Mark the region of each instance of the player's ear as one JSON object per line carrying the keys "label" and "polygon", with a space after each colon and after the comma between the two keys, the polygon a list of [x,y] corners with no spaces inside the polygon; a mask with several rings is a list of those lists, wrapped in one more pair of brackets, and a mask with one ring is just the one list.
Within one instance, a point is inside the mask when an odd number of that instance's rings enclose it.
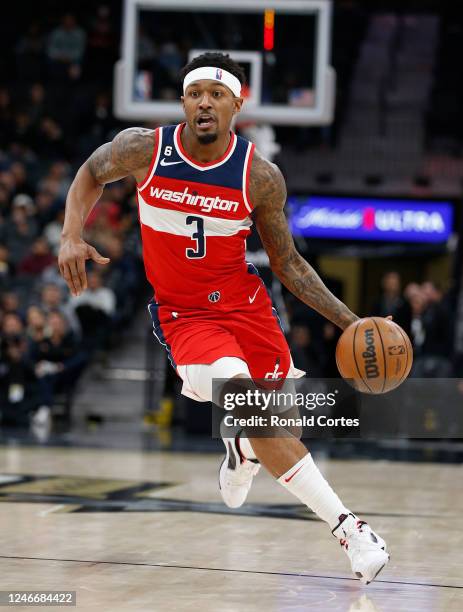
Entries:
{"label": "player's ear", "polygon": [[182,95],[180,98],[182,105],[182,106],[185,111],[185,97]]}
{"label": "player's ear", "polygon": [[234,100],[234,114],[235,114],[239,113],[242,107],[244,100],[243,98],[239,97],[235,97]]}

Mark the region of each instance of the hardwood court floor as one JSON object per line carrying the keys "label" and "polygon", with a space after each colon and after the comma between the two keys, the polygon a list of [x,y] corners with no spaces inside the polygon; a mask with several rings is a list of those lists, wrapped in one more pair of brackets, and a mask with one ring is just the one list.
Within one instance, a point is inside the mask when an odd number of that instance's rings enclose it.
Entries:
{"label": "hardwood court floor", "polygon": [[326,526],[301,507],[266,474],[260,472],[247,503],[240,512],[229,512],[221,502],[217,486],[218,456],[105,450],[2,447],[0,453],[0,590],[76,590],[78,610],[123,611],[187,611],[218,612],[279,611],[362,611],[366,612],[463,611],[462,467],[454,465],[392,463],[381,461],[317,461],[320,467],[349,507],[366,519],[386,538],[392,554],[391,562],[374,583],[365,588],[350,575],[348,561]]}

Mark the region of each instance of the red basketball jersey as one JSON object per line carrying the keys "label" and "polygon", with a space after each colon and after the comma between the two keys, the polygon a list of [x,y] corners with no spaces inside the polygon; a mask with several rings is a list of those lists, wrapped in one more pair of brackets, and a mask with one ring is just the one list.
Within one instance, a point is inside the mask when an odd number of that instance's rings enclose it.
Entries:
{"label": "red basketball jersey", "polygon": [[249,195],[248,183],[254,149],[254,145],[232,132],[227,150],[221,158],[210,163],[201,163],[190,158],[182,146],[180,136],[185,124],[157,128],[155,149],[148,175],[138,187],[138,197],[144,260],[147,277],[153,287],[155,302],[176,311],[184,309],[204,311],[211,310],[216,313],[231,311],[249,304],[249,299],[256,287],[255,269],[250,270],[245,261],[245,241],[250,232],[252,205]]}

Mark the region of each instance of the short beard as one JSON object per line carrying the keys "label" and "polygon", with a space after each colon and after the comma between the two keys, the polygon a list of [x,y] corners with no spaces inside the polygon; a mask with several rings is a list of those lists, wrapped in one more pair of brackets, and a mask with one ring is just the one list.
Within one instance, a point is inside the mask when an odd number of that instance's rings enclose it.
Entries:
{"label": "short beard", "polygon": [[208,133],[210,134],[197,135],[197,138],[200,144],[205,145],[211,144],[215,142],[216,141],[218,137],[217,133]]}

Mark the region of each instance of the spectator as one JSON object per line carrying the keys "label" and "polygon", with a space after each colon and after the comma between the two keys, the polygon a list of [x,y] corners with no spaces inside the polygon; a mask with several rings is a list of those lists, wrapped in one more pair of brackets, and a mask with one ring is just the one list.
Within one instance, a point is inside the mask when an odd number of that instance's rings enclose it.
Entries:
{"label": "spectator", "polygon": [[38,237],[32,245],[29,253],[20,263],[18,267],[18,272],[24,275],[36,277],[42,274],[45,269],[56,264],[56,257],[51,253],[49,245],[44,237]]}
{"label": "spectator", "polygon": [[80,150],[85,157],[89,156],[95,148],[97,148],[101,143],[112,139],[114,129],[117,124],[112,112],[112,101],[110,95],[106,92],[99,92],[86,112],[81,114],[79,122],[81,136],[79,140],[79,146]]}
{"label": "spectator", "polygon": [[36,82],[31,87],[29,91],[29,100],[26,109],[31,121],[34,126],[38,126],[41,120],[45,115],[47,104],[45,96],[45,89],[42,83]]}
{"label": "spectator", "polygon": [[[41,405],[42,401],[35,374],[33,364],[29,358],[27,342],[22,333],[12,335],[3,335],[0,350],[0,410],[2,421],[8,424],[25,426],[29,425],[30,418]],[[7,315],[12,320],[13,315]]]}
{"label": "spectator", "polygon": [[54,29],[50,35],[47,47],[47,56],[50,61],[52,76],[57,79],[65,77],[72,79],[77,79],[80,77],[81,65],[85,49],[86,37],[84,30],[78,27],[75,16],[69,13],[62,17],[61,26]]}
{"label": "spectator", "polygon": [[113,190],[110,188],[104,191],[96,207],[89,214],[85,228],[92,233],[92,238],[98,240],[98,236],[106,235],[109,229],[117,232],[120,228],[121,216],[121,208],[120,203],[113,198]]}
{"label": "spectator", "polygon": [[42,288],[40,298],[40,308],[47,314],[56,311],[61,312],[66,319],[68,324],[76,336],[80,338],[81,331],[80,324],[72,306],[69,302],[64,300],[61,288],[56,283],[46,283]]}
{"label": "spectator", "polygon": [[137,46],[137,56],[139,67],[149,67],[155,58],[156,56],[156,49],[151,37],[147,35],[145,28],[140,24],[136,40]]}
{"label": "spectator", "polygon": [[444,378],[450,376],[452,368],[448,358],[450,350],[449,320],[439,302],[430,302],[423,287],[411,287],[408,291],[412,313],[411,326],[411,336],[414,348],[415,357],[412,372],[415,377],[440,377]]}
{"label": "spectator", "polygon": [[443,292],[432,281],[428,281],[422,285],[422,291],[426,306],[423,316],[423,321],[426,335],[423,347],[423,352],[427,355],[437,357],[448,358],[451,352],[450,325],[449,314],[444,304],[443,297]]}
{"label": "spectator", "polygon": [[6,245],[10,253],[10,261],[15,265],[25,257],[28,247],[37,235],[38,228],[36,223],[32,216],[28,214],[30,198],[25,197],[14,201],[9,223],[3,227],[3,241]]}
{"label": "spectator", "polygon": [[381,298],[372,306],[372,312],[377,316],[386,317],[390,315],[394,318],[392,319],[405,330],[408,335],[410,333],[411,315],[410,305],[403,297],[401,291],[401,278],[398,272],[394,271],[389,271],[381,278]]}
{"label": "spectator", "polygon": [[26,150],[32,149],[35,143],[35,137],[34,128],[31,119],[25,110],[20,109],[15,114],[11,132],[11,144],[15,144]]}
{"label": "spectator", "polygon": [[24,163],[17,161],[10,164],[9,171],[13,177],[15,188],[14,186],[15,193],[21,195],[25,195],[32,196],[34,192],[34,188],[29,181],[27,174],[26,168]]}
{"label": "spectator", "polygon": [[110,263],[105,270],[105,286],[109,288],[115,293],[119,320],[126,318],[129,313],[133,310],[136,293],[136,287],[138,282],[136,262],[130,253],[124,253],[124,245],[122,240],[116,236],[111,236],[105,240],[105,248],[107,256],[110,258]]}
{"label": "spectator", "polygon": [[20,302],[19,297],[16,293],[12,292],[6,292],[1,297],[1,310],[5,313],[10,313],[17,314],[20,310]]}
{"label": "spectator", "polygon": [[70,329],[64,316],[58,311],[52,311],[47,318],[48,335],[32,343],[31,352],[35,366],[35,373],[38,379],[41,392],[41,400],[45,406],[52,407],[55,393],[61,391],[67,386],[74,385],[85,363],[85,356],[80,350],[76,337]]}
{"label": "spectator", "polygon": [[24,81],[33,81],[40,80],[43,75],[43,70],[44,50],[45,46],[43,36],[40,30],[40,26],[37,22],[33,22],[29,27],[26,34],[21,37],[18,42],[15,49],[17,66],[18,78]]}
{"label": "spectator", "polygon": [[9,253],[8,249],[6,245],[0,243],[0,291],[4,291],[9,289],[12,285],[13,273],[13,269],[9,257]]}
{"label": "spectator", "polygon": [[70,165],[63,160],[58,160],[51,164],[48,170],[47,181],[47,186],[51,183],[55,185],[54,193],[58,198],[64,202],[71,184],[71,180],[69,175],[70,171]]}
{"label": "spectator", "polygon": [[6,88],[0,88],[0,146],[5,147],[8,145],[12,137],[13,109],[12,109],[10,93]]}
{"label": "spectator", "polygon": [[99,346],[105,346],[112,328],[112,322],[116,307],[116,298],[114,292],[109,288],[103,286],[101,271],[92,268],[87,274],[88,287],[86,291],[73,299],[71,303],[79,319],[87,345],[88,350],[92,351]]}
{"label": "spectator", "polygon": [[67,159],[67,150],[62,129],[58,122],[49,116],[44,116],[41,121],[38,128],[36,138],[34,144],[34,148],[38,155],[39,155],[46,159],[55,161],[61,159]]}
{"label": "spectator", "polygon": [[32,343],[37,344],[45,340],[47,331],[46,326],[46,316],[42,309],[35,305],[33,305],[28,308],[26,317],[27,329],[27,336]]}
{"label": "spectator", "polygon": [[112,76],[107,67],[114,64],[117,54],[117,42],[116,37],[111,19],[111,13],[108,5],[104,4],[97,7],[97,12],[89,33],[86,57],[86,73],[88,77],[94,77],[99,83],[102,79],[106,79],[111,83]]}
{"label": "spectator", "polygon": [[3,318],[2,323],[1,330],[3,338],[12,338],[21,337],[24,332],[24,326],[23,322],[21,318],[17,313],[13,312],[6,312]]}

